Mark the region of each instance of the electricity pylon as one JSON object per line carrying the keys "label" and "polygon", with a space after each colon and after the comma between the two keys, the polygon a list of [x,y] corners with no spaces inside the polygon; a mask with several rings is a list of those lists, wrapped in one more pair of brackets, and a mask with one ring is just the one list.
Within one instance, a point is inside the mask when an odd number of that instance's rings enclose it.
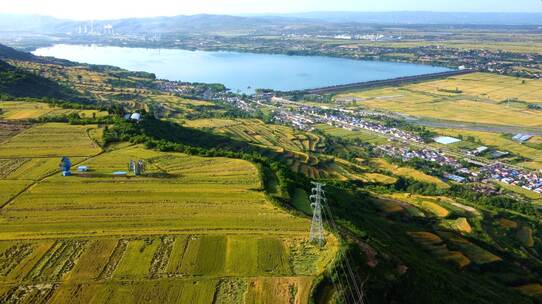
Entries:
{"label": "electricity pylon", "polygon": [[325,194],[323,188],[324,184],[314,182],[310,182],[315,186],[312,189],[312,195],[310,195],[311,207],[313,210],[313,217],[311,227],[309,240],[321,246],[324,245],[325,240],[324,237],[324,231],[322,219],[322,203],[326,202]]}

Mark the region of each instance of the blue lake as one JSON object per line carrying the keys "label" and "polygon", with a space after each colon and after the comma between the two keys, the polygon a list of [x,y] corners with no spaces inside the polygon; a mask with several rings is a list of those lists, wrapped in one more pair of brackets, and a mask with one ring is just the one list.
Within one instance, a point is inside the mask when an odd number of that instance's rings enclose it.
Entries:
{"label": "blue lake", "polygon": [[134,71],[143,71],[155,73],[158,78],[191,82],[221,83],[234,91],[251,92],[257,88],[266,88],[278,90],[292,90],[316,88],[342,84],[378,80],[448,71],[446,68],[415,64],[372,61],[361,61],[348,59],[313,56],[296,56],[227,52],[192,51],[176,49],[159,49],[129,48],[87,45],[69,45],[59,44],[51,47],[37,49],[33,54],[43,56],[50,56],[85,63],[111,65]]}

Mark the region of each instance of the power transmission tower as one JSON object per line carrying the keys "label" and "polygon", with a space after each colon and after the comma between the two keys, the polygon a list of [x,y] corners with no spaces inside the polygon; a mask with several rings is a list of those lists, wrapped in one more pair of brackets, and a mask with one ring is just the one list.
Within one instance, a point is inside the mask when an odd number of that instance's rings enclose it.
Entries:
{"label": "power transmission tower", "polygon": [[324,231],[322,219],[322,203],[326,202],[325,194],[323,188],[324,184],[314,182],[310,182],[315,186],[312,189],[312,195],[310,195],[311,207],[313,210],[313,216],[310,233],[310,241],[319,245],[323,246],[325,241],[324,236]]}

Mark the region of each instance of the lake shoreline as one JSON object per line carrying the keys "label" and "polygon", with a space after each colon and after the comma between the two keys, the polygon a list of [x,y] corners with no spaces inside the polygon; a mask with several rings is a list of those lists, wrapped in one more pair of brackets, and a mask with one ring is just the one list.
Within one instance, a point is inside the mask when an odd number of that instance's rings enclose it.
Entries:
{"label": "lake shoreline", "polygon": [[24,50],[33,53],[39,49],[48,48],[61,44],[78,46],[82,45],[106,47],[115,47],[132,49],[135,48],[139,48],[153,50],[174,50],[210,52],[228,52],[252,54],[271,55],[281,55],[295,57],[318,57],[344,59],[372,62],[393,63],[400,63],[448,69],[452,70],[458,67],[442,64],[436,64],[435,62],[419,61],[397,60],[385,60],[369,58],[361,58],[353,56],[343,55],[335,55],[322,52],[304,53],[301,51],[297,52],[289,50],[283,52],[277,51],[257,50],[259,49],[250,50],[232,47],[200,47],[196,48],[192,47],[160,47],[152,45],[142,44],[133,44],[128,45],[120,43],[113,43],[91,42],[83,43],[78,41],[74,42],[66,41],[61,41],[54,43],[44,43]]}
{"label": "lake shoreline", "polygon": [[51,47],[35,49],[33,55],[54,57],[82,63],[117,66],[124,69],[135,71],[144,71],[156,74],[158,78],[179,81],[210,83],[220,83],[231,89],[240,93],[254,93],[256,89],[269,89],[277,91],[301,91],[376,81],[389,80],[396,78],[424,75],[450,71],[452,69],[412,63],[364,60],[324,56],[256,53],[220,50],[215,51],[172,49],[138,48],[123,46],[104,46],[100,44],[56,44]]}

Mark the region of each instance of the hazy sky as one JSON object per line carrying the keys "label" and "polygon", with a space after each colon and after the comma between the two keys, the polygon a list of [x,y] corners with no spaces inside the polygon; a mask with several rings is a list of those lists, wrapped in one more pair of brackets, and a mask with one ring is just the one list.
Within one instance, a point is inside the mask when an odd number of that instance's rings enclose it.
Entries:
{"label": "hazy sky", "polygon": [[536,0],[149,0],[144,1],[138,0],[0,0],[0,13],[40,14],[73,19],[105,19],[131,17],[159,16],[203,13],[218,14],[275,13],[318,11],[412,11],[419,10],[426,11],[511,12],[542,12],[542,0]]}

